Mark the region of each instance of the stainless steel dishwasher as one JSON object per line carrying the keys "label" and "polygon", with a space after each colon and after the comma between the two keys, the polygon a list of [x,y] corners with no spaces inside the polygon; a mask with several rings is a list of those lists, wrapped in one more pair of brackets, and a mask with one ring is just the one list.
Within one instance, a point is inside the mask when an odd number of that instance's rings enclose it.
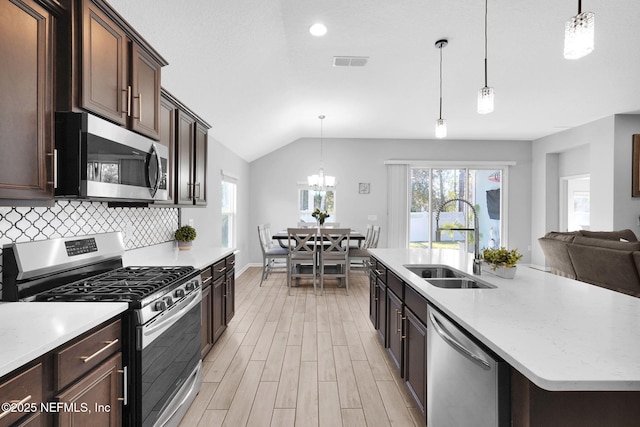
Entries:
{"label": "stainless steel dishwasher", "polygon": [[506,426],[510,425],[509,390],[509,365],[491,354],[431,305],[428,305],[427,361],[427,427],[487,427]]}

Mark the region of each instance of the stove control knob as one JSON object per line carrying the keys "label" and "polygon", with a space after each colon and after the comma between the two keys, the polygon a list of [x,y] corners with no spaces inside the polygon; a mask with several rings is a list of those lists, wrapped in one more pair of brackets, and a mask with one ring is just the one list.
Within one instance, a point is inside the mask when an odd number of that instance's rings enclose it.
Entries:
{"label": "stove control knob", "polygon": [[157,301],[155,304],[155,310],[158,311],[163,311],[167,309],[167,305],[165,301]]}
{"label": "stove control knob", "polygon": [[172,306],[174,302],[173,303],[173,299],[169,296],[165,297],[163,299],[168,307]]}
{"label": "stove control knob", "polygon": [[197,286],[197,281],[191,281],[186,284],[186,290],[189,291],[193,291]]}
{"label": "stove control knob", "polygon": [[180,298],[184,297],[185,293],[184,289],[176,289],[175,293],[174,291],[174,295],[176,298]]}

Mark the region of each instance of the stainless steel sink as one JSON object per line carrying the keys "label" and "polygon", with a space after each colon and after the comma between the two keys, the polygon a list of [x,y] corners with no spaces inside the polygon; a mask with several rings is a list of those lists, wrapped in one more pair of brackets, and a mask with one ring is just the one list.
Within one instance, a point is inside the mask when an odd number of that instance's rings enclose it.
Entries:
{"label": "stainless steel sink", "polygon": [[466,276],[464,274],[447,266],[443,265],[405,265],[405,269],[406,268],[420,277],[425,279],[436,278],[461,278]]}
{"label": "stainless steel sink", "polygon": [[434,264],[424,265],[409,264],[403,266],[426,281],[434,286],[449,289],[489,289],[497,287],[492,285],[473,276],[469,275],[445,265]]}
{"label": "stainless steel sink", "polygon": [[489,284],[483,281],[479,281],[468,277],[461,277],[457,278],[434,278],[426,279],[426,281],[434,286],[442,288],[451,289],[486,289],[495,288],[495,286]]}

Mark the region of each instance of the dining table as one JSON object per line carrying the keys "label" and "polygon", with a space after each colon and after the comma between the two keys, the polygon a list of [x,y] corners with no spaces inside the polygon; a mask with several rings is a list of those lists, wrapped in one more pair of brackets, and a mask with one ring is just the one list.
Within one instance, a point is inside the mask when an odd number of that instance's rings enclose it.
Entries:
{"label": "dining table", "polygon": [[[288,244],[288,234],[287,230],[281,230],[272,235],[272,239],[277,241],[282,248],[287,248]],[[350,234],[350,241],[356,241],[359,248],[366,237],[363,233],[356,231],[352,230]],[[308,228],[310,233],[319,234],[317,226]],[[291,227],[294,228],[300,228],[298,227]]]}

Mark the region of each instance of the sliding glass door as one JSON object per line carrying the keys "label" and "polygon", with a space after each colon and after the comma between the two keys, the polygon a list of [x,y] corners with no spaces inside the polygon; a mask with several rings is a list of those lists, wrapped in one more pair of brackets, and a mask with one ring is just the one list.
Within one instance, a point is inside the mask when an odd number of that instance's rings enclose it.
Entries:
{"label": "sliding glass door", "polygon": [[474,228],[474,220],[472,210],[464,201],[469,202],[475,209],[478,215],[480,239],[480,248],[506,246],[502,241],[503,231],[503,199],[502,188],[506,174],[503,169],[449,168],[411,168],[411,201],[409,233],[410,247],[419,247],[453,249],[462,249],[472,253],[474,245],[474,233],[465,231],[450,231],[446,228]]}

